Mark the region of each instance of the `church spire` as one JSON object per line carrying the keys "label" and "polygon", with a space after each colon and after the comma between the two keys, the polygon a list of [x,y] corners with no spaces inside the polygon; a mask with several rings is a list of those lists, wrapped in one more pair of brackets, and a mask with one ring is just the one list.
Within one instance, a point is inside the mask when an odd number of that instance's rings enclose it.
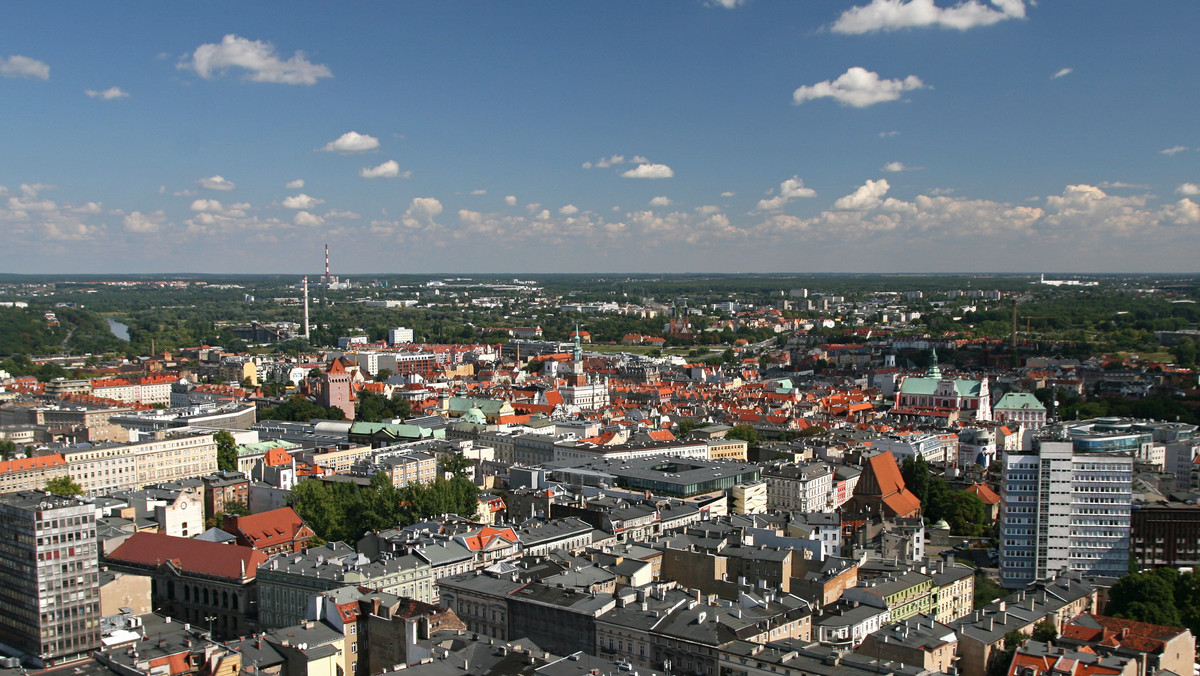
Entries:
{"label": "church spire", "polygon": [[938,363],[938,359],[935,347],[931,351],[931,363],[924,377],[940,380],[942,376]]}

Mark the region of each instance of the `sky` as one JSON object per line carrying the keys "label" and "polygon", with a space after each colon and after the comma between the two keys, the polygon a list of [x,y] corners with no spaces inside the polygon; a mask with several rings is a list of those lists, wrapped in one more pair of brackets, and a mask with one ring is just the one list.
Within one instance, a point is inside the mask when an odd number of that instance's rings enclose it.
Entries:
{"label": "sky", "polygon": [[8,3],[0,36],[0,273],[320,273],[327,242],[334,274],[540,272],[1200,272],[1200,50],[1194,37],[1200,6],[1195,0],[1060,2],[1049,0],[636,0],[437,2]]}

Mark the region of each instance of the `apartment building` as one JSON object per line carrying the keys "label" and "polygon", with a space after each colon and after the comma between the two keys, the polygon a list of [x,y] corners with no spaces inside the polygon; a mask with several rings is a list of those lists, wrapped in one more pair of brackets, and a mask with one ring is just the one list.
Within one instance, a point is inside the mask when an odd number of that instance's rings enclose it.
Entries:
{"label": "apartment building", "polygon": [[46,449],[48,454],[61,453],[67,462],[69,474],[83,487],[85,494],[93,496],[106,494],[116,490],[136,490],[148,485],[166,483],[209,474],[217,470],[217,448],[212,432],[199,432],[188,429],[161,431],[144,436],[143,440],[127,444],[113,443],[88,444]]}
{"label": "apartment building", "polygon": [[6,582],[0,586],[0,642],[24,654],[29,663],[38,666],[50,666],[83,658],[100,646],[99,622],[100,612],[99,577],[95,506],[76,498],[58,496],[38,491],[24,491],[0,495],[0,574]]}

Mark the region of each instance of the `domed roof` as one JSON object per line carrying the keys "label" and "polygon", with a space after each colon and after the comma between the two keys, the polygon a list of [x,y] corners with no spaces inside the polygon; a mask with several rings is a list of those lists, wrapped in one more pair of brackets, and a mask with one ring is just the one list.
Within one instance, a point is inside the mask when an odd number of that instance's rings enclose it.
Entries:
{"label": "domed roof", "polygon": [[940,519],[930,527],[941,530],[949,530],[950,528],[949,524],[943,519]]}

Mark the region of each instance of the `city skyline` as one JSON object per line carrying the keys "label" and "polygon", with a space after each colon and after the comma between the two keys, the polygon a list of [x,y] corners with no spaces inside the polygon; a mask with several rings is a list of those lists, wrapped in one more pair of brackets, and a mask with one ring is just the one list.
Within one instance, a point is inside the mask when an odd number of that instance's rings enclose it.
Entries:
{"label": "city skyline", "polygon": [[0,33],[0,91],[9,114],[0,134],[0,224],[8,238],[0,266],[17,273],[320,272],[324,242],[333,247],[333,274],[408,272],[1115,272],[1200,272],[1200,139],[1194,121],[1198,64],[1187,31],[1200,17],[1196,3],[1068,6],[1011,1],[858,0],[819,4],[740,0],[669,3],[431,3],[259,6],[218,3],[198,7],[39,3],[15,6]]}

